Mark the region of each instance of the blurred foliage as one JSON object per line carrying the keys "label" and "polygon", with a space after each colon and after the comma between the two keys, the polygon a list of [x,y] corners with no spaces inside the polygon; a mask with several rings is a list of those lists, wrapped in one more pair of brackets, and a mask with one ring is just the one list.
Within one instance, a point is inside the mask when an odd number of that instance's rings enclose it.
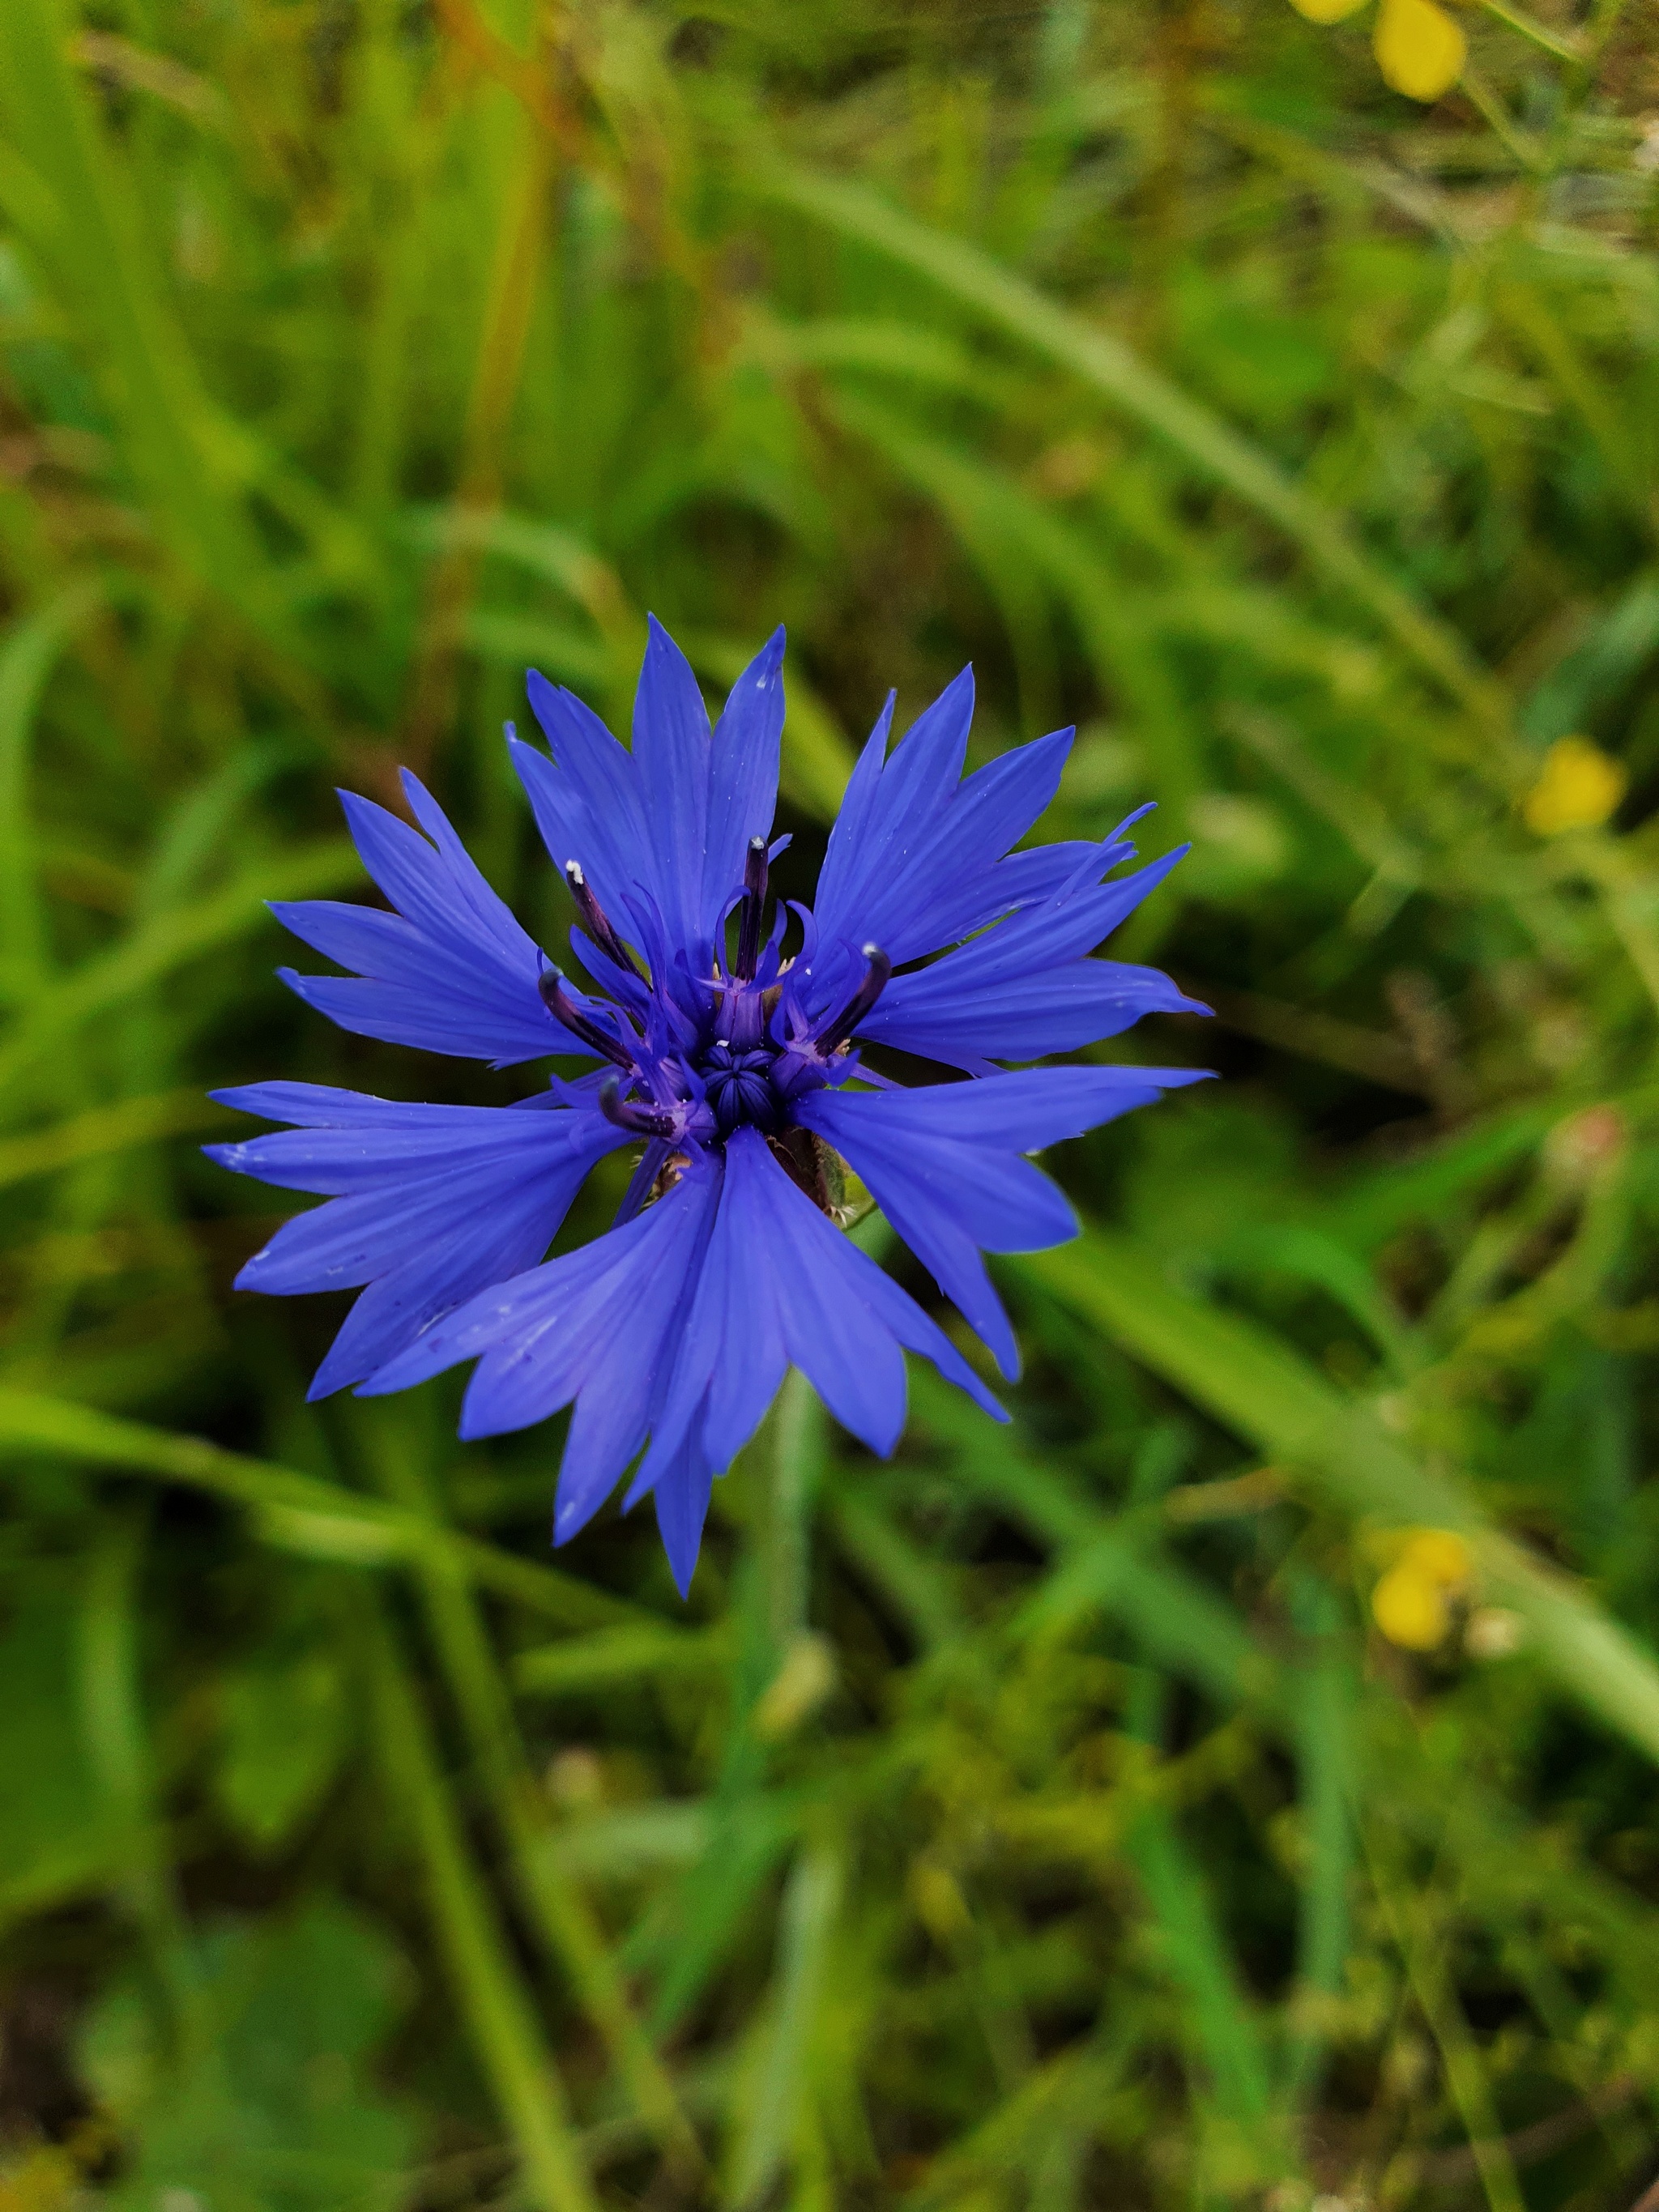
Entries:
{"label": "blurred foliage", "polygon": [[[0,1419],[0,2206],[185,2212],[609,2204],[1302,2212],[1622,2212],[1652,2179],[1659,2101],[1659,1491],[1645,1474],[1656,1420],[1659,933],[1659,19],[1650,0],[1293,12],[1282,0],[10,0],[0,16],[0,1179],[7,1214]],[[917,1372],[909,1437],[890,1467],[847,1445],[797,1383],[724,1485],[690,1607],[678,1604],[651,1527],[612,1511],[567,1555],[545,1547],[556,1434],[458,1447],[448,1380],[404,1401],[303,1401],[336,1315],[228,1291],[275,1211],[199,1158],[207,1085],[285,1073],[407,1096],[506,1099],[516,1081],[335,1034],[281,991],[267,898],[363,890],[329,786],[390,794],[400,760],[428,775],[498,885],[549,944],[568,921],[499,742],[532,661],[623,719],[648,606],[669,621],[715,696],[777,620],[792,630],[785,808],[803,892],[851,754],[890,682],[909,713],[972,656],[980,756],[1071,719],[1080,735],[1049,834],[1097,836],[1142,796],[1193,855],[1119,949],[1167,965],[1219,1018],[1151,1025],[1128,1048],[1227,1078],[1055,1158],[1090,1225],[1073,1247],[1000,1267],[1029,1356],[1012,1439]],[[571,1233],[601,1226],[617,1193],[601,1175]]]}

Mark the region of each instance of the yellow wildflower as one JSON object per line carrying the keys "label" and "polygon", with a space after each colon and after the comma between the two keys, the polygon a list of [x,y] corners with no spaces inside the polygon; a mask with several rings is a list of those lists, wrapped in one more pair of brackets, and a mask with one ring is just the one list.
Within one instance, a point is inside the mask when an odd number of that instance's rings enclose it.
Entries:
{"label": "yellow wildflower", "polygon": [[[1435,0],[1382,0],[1373,33],[1373,47],[1382,77],[1393,90],[1424,103],[1437,101],[1459,80],[1467,58],[1467,40],[1456,21]],[[1356,10],[1364,0],[1291,0],[1297,10],[1310,21],[1334,24]]]}
{"label": "yellow wildflower", "polygon": [[1434,102],[1452,88],[1462,71],[1467,57],[1467,41],[1460,25],[1434,0],[1382,0],[1373,34],[1374,51],[1382,76],[1392,89],[1420,102]]}
{"label": "yellow wildflower", "polygon": [[1425,1529],[1413,1533],[1394,1564],[1377,1583],[1372,1595],[1372,1613],[1378,1627],[1390,1641],[1406,1649],[1420,1651],[1434,1650],[1444,1638],[1451,1624],[1451,1601],[1468,1586],[1474,1564],[1467,1542],[1453,1531]]}
{"label": "yellow wildflower", "polygon": [[1527,825],[1540,836],[1553,836],[1575,829],[1599,827],[1609,818],[1624,796],[1628,777],[1623,767],[1581,735],[1559,739],[1547,756],[1541,774],[1522,805]]}

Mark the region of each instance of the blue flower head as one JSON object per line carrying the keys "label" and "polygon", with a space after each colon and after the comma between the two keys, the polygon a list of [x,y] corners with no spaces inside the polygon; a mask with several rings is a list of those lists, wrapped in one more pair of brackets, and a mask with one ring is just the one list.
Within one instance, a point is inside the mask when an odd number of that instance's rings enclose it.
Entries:
{"label": "blue flower head", "polygon": [[[358,796],[341,794],[356,847],[393,911],[312,901],[274,908],[289,929],[349,974],[283,980],[349,1031],[501,1066],[556,1057],[592,1065],[507,1109],[398,1103],[334,1088],[273,1081],[216,1095],[286,1128],[207,1150],[225,1166],[330,1201],[286,1223],[236,1282],[275,1295],[361,1287],[310,1392],[389,1393],[472,1359],[460,1431],[468,1438],[516,1430],[574,1406],[556,1497],[555,1540],[573,1536],[637,1459],[626,1504],[651,1492],[677,1583],[688,1589],[714,1480],[754,1431],[793,1362],[846,1428],[885,1455],[903,1427],[906,1349],[922,1355],[996,1417],[1002,1408],[935,1322],[842,1231],[844,1163],[1012,1378],[1018,1353],[981,1254],[1043,1249],[1077,1233],[1068,1202],[1025,1156],[1195,1079],[1197,1071],[1085,1066],[1008,1068],[1115,1036],[1147,1011],[1201,1011],[1159,972],[1088,957],[1180,856],[1106,880],[1134,851],[1121,836],[1011,851],[1053,798],[1073,733],[1042,737],[963,777],[973,691],[965,670],[888,754],[891,698],[854,770],[811,907],[768,902],[783,702],[781,630],[739,678],[713,732],[690,666],[653,622],[640,679],[630,752],[572,695],[531,674],[528,696],[549,750],[510,738],[514,766],[577,909],[568,970],[551,963],[484,881],[443,813],[413,775],[402,781],[418,830]],[[618,1149],[639,1153],[616,1224],[592,1243],[544,1258],[588,1170]],[[938,1064],[956,1078],[905,1088],[867,1064],[870,1045]]]}

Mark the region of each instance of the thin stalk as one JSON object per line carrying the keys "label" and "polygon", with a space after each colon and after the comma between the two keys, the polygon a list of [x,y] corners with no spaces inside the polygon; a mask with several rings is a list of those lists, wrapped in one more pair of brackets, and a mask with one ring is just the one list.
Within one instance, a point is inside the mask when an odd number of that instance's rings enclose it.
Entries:
{"label": "thin stalk", "polygon": [[[1340,1637],[1340,1621],[1334,1596],[1325,1583],[1304,1570],[1293,1585],[1292,1596],[1309,1646],[1295,1719],[1300,1790],[1307,1827],[1308,1863],[1300,1885],[1297,1975],[1303,1992],[1316,1998],[1334,1998],[1341,1990],[1352,1933],[1348,1893],[1353,1856],[1349,1764],[1352,1728],[1352,1684]],[[1328,2059],[1329,2035],[1316,2016],[1292,2028],[1285,2091],[1292,2112],[1305,2115],[1317,2100]]]}
{"label": "thin stalk", "polygon": [[[531,122],[523,125],[523,144],[501,215],[474,369],[465,434],[463,466],[455,499],[456,511],[474,517],[492,512],[501,503],[504,441],[524,363],[539,279],[545,264],[546,231],[557,149],[551,133]],[[461,630],[475,591],[481,557],[475,539],[463,533],[453,538],[435,564],[427,592],[422,650],[413,673],[404,737],[404,757],[420,767],[447,726],[453,703]]]}
{"label": "thin stalk", "polygon": [[1537,175],[1544,165],[1540,150],[1512,123],[1497,90],[1473,66],[1465,65],[1459,80],[1460,88],[1510,155],[1524,169]]}
{"label": "thin stalk", "polygon": [[92,1558],[78,1623],[80,1718],[90,1760],[124,1838],[118,1888],[143,1941],[150,1968],[168,2010],[167,2031],[177,2039],[187,2033],[192,2009],[187,1929],[154,1788],[154,1773],[138,1683],[137,1587],[144,1549],[145,1517],[129,1514],[110,1528]]}
{"label": "thin stalk", "polygon": [[1511,708],[1500,684],[1474,659],[1463,640],[1372,560],[1342,518],[1283,472],[1269,456],[1138,358],[1115,335],[1075,314],[963,239],[926,225],[861,185],[816,170],[771,164],[754,160],[750,176],[757,192],[873,249],[931,282],[1029,349],[1064,368],[1118,409],[1158,434],[1208,478],[1221,483],[1302,547],[1313,564],[1369,612],[1404,654],[1480,724],[1500,734],[1508,731]]}
{"label": "thin stalk", "polygon": [[766,1513],[766,1543],[769,1630],[780,1656],[806,1630],[810,1581],[810,1515],[825,1455],[825,1411],[805,1376],[799,1369],[790,1369],[781,1390],[775,1413],[772,1491]]}
{"label": "thin stalk", "polygon": [[665,1637],[684,1632],[592,1584],[309,1474],[222,1449],[203,1440],[108,1415],[69,1401],[0,1386],[0,1443],[197,1488],[250,1510],[258,1538],[276,1549],[337,1565],[374,1570],[435,1559],[458,1577],[567,1628],[589,1630],[629,1624],[653,1626]]}
{"label": "thin stalk", "polygon": [[1490,14],[1533,43],[1561,58],[1578,64],[1588,59],[1583,47],[1577,40],[1553,31],[1504,0],[1479,0],[1479,3]]}
{"label": "thin stalk", "polygon": [[1450,2096],[1477,2166],[1489,2212],[1527,2212],[1510,2148],[1504,2138],[1481,2057],[1441,1955],[1429,1956],[1425,1938],[1406,1923],[1399,1903],[1368,1839],[1373,1886],[1405,1966],[1413,1995],[1439,2051]]}
{"label": "thin stalk", "polygon": [[[511,1875],[528,1922],[551,1963],[567,1979],[606,2046],[630,2097],[659,2143],[684,2168],[701,2169],[703,2154],[669,2075],[632,2009],[618,1967],[588,1903],[568,1875],[555,1873],[543,1848],[545,1839],[536,1810],[537,1789],[509,1696],[472,1590],[452,1564],[434,1552],[418,1564],[417,1573],[436,1654],[508,1850]],[[390,1498],[412,1514],[436,1520],[439,1510],[426,1475],[386,1428],[371,1426],[376,1474]]]}
{"label": "thin stalk", "polygon": [[1607,919],[1656,1006],[1659,1008],[1659,935],[1652,927],[1651,908],[1642,877],[1617,838],[1589,836],[1583,842],[1583,872],[1596,886]]}
{"label": "thin stalk", "polygon": [[427,1875],[431,1913],[477,2058],[520,2153],[526,2195],[540,2212],[599,2212],[571,2122],[562,2083],[480,1874],[471,1856],[429,1735],[387,1625],[377,1608],[369,1615],[369,1659],[377,1743],[394,1802],[405,1814]]}

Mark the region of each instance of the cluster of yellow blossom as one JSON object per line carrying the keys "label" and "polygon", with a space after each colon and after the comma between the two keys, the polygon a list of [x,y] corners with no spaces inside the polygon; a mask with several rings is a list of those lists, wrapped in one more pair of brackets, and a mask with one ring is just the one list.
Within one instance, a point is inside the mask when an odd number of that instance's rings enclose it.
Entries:
{"label": "cluster of yellow blossom", "polygon": [[1454,1531],[1423,1528],[1413,1533],[1376,1586],[1372,1596],[1372,1614],[1380,1630],[1393,1644],[1411,1650],[1429,1651],[1438,1648],[1450,1629],[1454,1601],[1467,1591],[1474,1570],[1468,1544]]}
{"label": "cluster of yellow blossom", "polygon": [[[1382,76],[1391,88],[1419,102],[1437,101],[1459,80],[1467,58],[1467,38],[1454,17],[1435,0],[1380,0],[1373,32],[1373,47]],[[1356,11],[1366,0],[1292,0],[1292,3],[1308,20],[1331,24]]]}

